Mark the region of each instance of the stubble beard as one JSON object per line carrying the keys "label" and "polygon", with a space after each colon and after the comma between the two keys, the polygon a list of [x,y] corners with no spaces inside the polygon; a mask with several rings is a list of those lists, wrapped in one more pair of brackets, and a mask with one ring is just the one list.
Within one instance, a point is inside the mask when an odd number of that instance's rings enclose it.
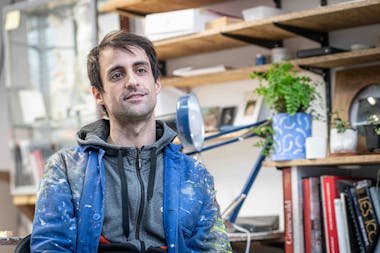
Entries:
{"label": "stubble beard", "polygon": [[128,103],[123,105],[123,110],[118,113],[115,117],[116,118],[120,120],[122,122],[128,123],[135,122],[148,121],[153,117],[155,106],[155,101],[151,101],[147,103],[135,105],[131,104]]}

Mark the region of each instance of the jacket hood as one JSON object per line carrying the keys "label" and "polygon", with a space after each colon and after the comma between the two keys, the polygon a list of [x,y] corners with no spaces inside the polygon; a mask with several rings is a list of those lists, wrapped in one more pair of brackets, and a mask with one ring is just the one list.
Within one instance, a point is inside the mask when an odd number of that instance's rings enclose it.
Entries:
{"label": "jacket hood", "polygon": [[[107,150],[108,149],[119,149],[120,147],[107,143],[107,139],[110,133],[110,124],[109,120],[105,119],[100,119],[81,128],[77,133],[77,141],[79,145],[89,145],[100,146]],[[162,121],[156,120],[156,142],[148,147],[154,147],[158,153],[161,150],[171,142],[176,136],[176,132],[170,128]],[[135,148],[134,146],[130,148]]]}

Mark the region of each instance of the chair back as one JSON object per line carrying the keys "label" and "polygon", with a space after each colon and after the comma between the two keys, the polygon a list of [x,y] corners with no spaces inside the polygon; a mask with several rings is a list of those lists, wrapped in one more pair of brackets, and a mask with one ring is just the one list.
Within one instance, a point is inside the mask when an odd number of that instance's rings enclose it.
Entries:
{"label": "chair back", "polygon": [[17,245],[15,249],[14,253],[30,253],[30,241],[31,235],[29,234],[20,241]]}

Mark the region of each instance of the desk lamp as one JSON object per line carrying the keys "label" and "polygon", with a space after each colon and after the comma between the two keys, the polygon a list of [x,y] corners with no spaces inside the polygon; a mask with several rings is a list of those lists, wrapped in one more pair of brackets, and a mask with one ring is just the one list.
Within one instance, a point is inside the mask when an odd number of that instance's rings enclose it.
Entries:
{"label": "desk lamp", "polygon": [[[205,137],[205,132],[201,110],[198,100],[195,94],[187,94],[179,98],[177,104],[176,125],[179,138],[184,149],[189,151],[186,154],[191,155],[223,146],[232,143],[244,140],[251,137],[256,136],[256,134],[252,132],[243,135],[226,141],[222,141],[206,147],[203,147],[204,141],[214,139],[230,133],[250,128],[261,125],[267,122],[266,120],[252,124],[247,125],[220,132],[211,136]],[[261,152],[249,175],[245,184],[242,189],[241,193],[231,202],[223,213],[223,218],[234,224],[241,208],[260,170],[265,157],[263,153],[264,147]]]}

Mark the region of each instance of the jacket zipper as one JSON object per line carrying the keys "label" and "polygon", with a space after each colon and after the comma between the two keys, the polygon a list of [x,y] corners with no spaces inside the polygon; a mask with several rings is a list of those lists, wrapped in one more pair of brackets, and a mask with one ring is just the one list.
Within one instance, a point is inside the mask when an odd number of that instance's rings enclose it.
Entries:
{"label": "jacket zipper", "polygon": [[141,175],[141,151],[143,147],[141,149],[137,148],[136,168],[137,172],[137,176],[140,186],[141,196],[140,200],[140,204],[138,214],[136,226],[135,236],[136,240],[139,240],[140,242],[141,247],[141,251],[140,252],[144,253],[145,251],[145,247],[144,242],[140,240],[140,229],[141,225],[145,201],[145,195],[144,186]]}

